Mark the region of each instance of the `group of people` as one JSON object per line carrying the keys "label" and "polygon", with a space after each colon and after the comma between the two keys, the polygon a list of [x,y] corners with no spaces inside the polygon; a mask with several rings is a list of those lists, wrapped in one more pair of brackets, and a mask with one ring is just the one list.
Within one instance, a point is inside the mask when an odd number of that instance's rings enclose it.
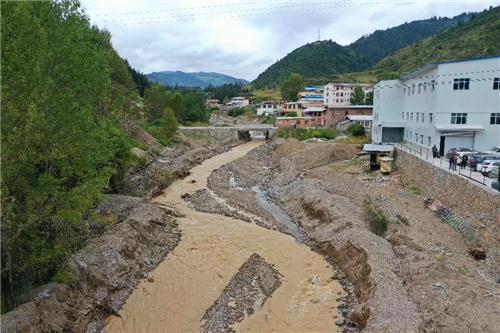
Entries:
{"label": "group of people", "polygon": [[467,155],[460,156],[459,154],[451,154],[449,157],[449,169],[456,171],[458,165],[461,169],[465,169],[467,165],[468,157]]}
{"label": "group of people", "polygon": [[[468,160],[468,156],[466,155],[460,156],[460,155],[456,153],[452,153],[448,156],[449,158],[449,169],[455,171],[457,170],[457,166],[461,168],[461,169],[465,169],[467,165]],[[432,148],[433,159],[434,158],[439,158],[438,149],[435,144]]]}

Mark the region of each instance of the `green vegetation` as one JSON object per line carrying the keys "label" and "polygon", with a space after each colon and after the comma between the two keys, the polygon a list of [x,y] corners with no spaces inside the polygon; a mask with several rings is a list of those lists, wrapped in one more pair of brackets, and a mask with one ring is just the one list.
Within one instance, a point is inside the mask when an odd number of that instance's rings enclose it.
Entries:
{"label": "green vegetation", "polygon": [[225,84],[217,87],[209,86],[203,90],[206,92],[211,99],[217,99],[222,102],[223,101],[228,102],[232,98],[238,96],[245,96],[249,94],[251,90],[251,86],[246,85],[240,83],[236,83],[232,84]]}
{"label": "green vegetation", "polygon": [[[302,75],[308,84],[324,84],[329,81],[340,81],[346,78],[339,74],[366,70],[371,67],[385,57],[407,46],[467,21],[474,15],[465,13],[451,18],[438,18],[434,17],[426,20],[415,21],[384,30],[378,30],[371,34],[360,38],[349,46],[342,46],[330,40],[319,41],[307,44],[296,49],[269,67],[252,82],[253,86],[257,88],[270,88],[279,86],[291,73],[298,73]],[[494,34],[495,30],[491,30],[489,34]],[[360,80],[364,82],[371,82],[366,80]],[[354,80],[350,81],[359,82]]]}
{"label": "green vegetation", "polygon": [[297,112],[293,111],[287,113],[286,114],[285,116],[288,117],[297,117]]}
{"label": "green vegetation", "polygon": [[417,195],[421,195],[423,192],[423,190],[417,186],[413,184],[412,184],[408,186],[408,191],[409,191],[414,194]]}
{"label": "green vegetation", "polygon": [[496,56],[500,54],[500,22],[500,7],[496,7],[478,14],[472,15],[471,20],[439,34],[416,43],[403,49],[384,59],[374,67],[379,78],[393,78],[412,71],[426,64],[438,61],[457,60],[475,57],[486,56]]}
{"label": "green vegetation", "polygon": [[287,101],[297,101],[299,97],[299,92],[304,89],[304,81],[301,75],[296,73],[292,73],[282,84],[280,88],[280,92],[283,99]]}
{"label": "green vegetation", "polygon": [[364,136],[365,132],[365,130],[363,126],[362,125],[358,123],[353,123],[355,124],[350,125],[346,132],[350,133],[353,136]]}
{"label": "green vegetation", "polygon": [[365,94],[362,88],[360,87],[355,87],[353,94],[350,101],[352,105],[361,105],[365,103]]}
{"label": "green vegetation", "polygon": [[[1,253],[2,313],[18,305],[25,294],[34,288],[49,281],[69,282],[71,278],[62,267],[70,255],[83,246],[89,237],[89,221],[93,209],[105,192],[115,191],[130,168],[144,163],[131,153],[131,148],[141,146],[122,129],[122,122],[133,121],[144,127],[164,144],[170,144],[179,123],[186,124],[208,121],[209,114],[205,106],[206,94],[200,90],[165,89],[156,85],[150,86],[143,74],[131,68],[112,48],[110,34],[91,26],[78,2],[62,1],[2,2],[1,21],[1,71],[2,83],[1,162],[2,196]],[[98,224],[101,231],[106,226]]]}
{"label": "green vegetation", "polygon": [[312,138],[316,138],[333,139],[337,137],[338,133],[335,129],[327,128],[320,128],[316,129],[310,128],[281,128],[278,132],[278,136],[288,139],[289,138],[294,138],[301,141]]}
{"label": "green vegetation", "polygon": [[89,211],[100,198],[103,190],[113,189],[113,185],[126,171],[132,162],[131,141],[120,128],[120,119],[139,113],[129,102],[139,99],[138,92],[125,63],[112,48],[109,34],[91,26],[77,3],[66,1],[52,2],[2,2],[1,28],[2,121],[1,125],[2,199],[1,253],[2,311],[17,305],[23,293],[49,280],[57,273],[67,257],[82,245],[88,236],[88,227],[84,220]]}
{"label": "green vegetation", "polygon": [[206,123],[211,115],[205,105],[205,94],[199,90],[171,91],[159,84],[155,84],[145,89],[144,100],[146,121],[144,121],[142,126],[162,144],[167,145],[171,143],[174,138],[179,122],[185,125],[190,125],[194,123]]}
{"label": "green vegetation", "polygon": [[383,238],[389,226],[389,224],[393,222],[388,218],[382,210],[375,206],[369,201],[365,201],[364,208],[364,214],[365,218],[369,224],[370,230],[375,234]]}

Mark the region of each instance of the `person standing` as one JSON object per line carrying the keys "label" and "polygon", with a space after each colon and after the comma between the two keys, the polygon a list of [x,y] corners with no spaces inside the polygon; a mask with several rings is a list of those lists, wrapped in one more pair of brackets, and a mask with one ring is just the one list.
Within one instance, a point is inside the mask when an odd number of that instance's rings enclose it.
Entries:
{"label": "person standing", "polygon": [[467,165],[468,161],[468,155],[464,155],[462,158],[462,169],[465,169]]}
{"label": "person standing", "polygon": [[453,154],[452,157],[452,169],[453,171],[457,171],[457,170],[458,155],[457,154]]}
{"label": "person standing", "polygon": [[436,145],[434,144],[432,148],[432,154],[434,159],[437,158],[438,153],[438,149]]}

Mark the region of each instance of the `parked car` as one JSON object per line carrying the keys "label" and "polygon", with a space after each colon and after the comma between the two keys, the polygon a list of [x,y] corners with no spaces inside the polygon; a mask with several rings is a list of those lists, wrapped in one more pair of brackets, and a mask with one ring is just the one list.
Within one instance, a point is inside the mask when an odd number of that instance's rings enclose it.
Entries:
{"label": "parked car", "polygon": [[464,155],[478,154],[478,152],[465,147],[460,147],[458,148],[450,148],[447,153],[447,157],[450,158],[452,154],[453,155],[457,155],[461,157]]}
{"label": "parked car", "polygon": [[498,177],[498,170],[500,166],[500,160],[484,160],[482,164],[481,173],[486,176],[489,177]]}
{"label": "parked car", "polygon": [[500,155],[500,146],[496,146],[494,147],[490,150],[489,151],[485,151],[485,153],[489,154]]}
{"label": "parked car", "polygon": [[493,155],[487,154],[475,154],[469,156],[467,164],[468,164],[469,168],[473,170],[480,171],[481,169],[481,163],[485,160],[491,160],[500,159],[500,156]]}

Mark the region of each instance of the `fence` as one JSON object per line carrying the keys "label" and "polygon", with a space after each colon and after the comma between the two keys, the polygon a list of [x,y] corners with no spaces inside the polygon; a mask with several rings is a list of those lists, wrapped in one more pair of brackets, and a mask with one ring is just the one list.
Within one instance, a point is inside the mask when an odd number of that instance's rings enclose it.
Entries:
{"label": "fence", "polygon": [[410,144],[412,143],[395,143],[394,146],[413,155],[417,156],[426,161],[432,164],[441,168],[457,174],[466,178],[483,185],[489,187],[491,182],[486,176],[481,173],[471,169],[469,166],[462,167],[456,164],[456,169],[454,170],[450,168],[449,159],[445,157],[441,156],[434,158],[432,152],[431,148]]}

